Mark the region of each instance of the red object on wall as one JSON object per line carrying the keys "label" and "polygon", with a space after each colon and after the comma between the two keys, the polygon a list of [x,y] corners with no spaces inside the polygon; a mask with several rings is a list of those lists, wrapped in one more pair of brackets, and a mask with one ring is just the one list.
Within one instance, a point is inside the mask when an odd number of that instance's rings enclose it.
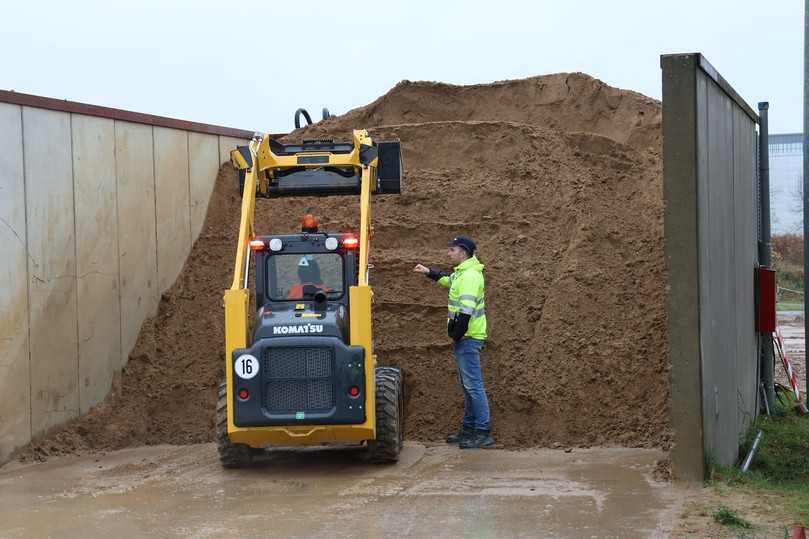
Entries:
{"label": "red object on wall", "polygon": [[776,328],[776,280],[775,271],[771,269],[760,266],[757,270],[759,298],[758,299],[758,309],[756,319],[756,330],[759,332],[774,332]]}

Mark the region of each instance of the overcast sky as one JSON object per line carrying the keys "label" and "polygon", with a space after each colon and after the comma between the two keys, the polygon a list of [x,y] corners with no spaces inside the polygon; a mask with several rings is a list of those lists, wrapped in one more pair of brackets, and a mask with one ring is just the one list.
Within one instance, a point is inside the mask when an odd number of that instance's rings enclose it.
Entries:
{"label": "overcast sky", "polygon": [[682,0],[658,2],[652,0],[420,1],[333,2],[296,0],[252,2],[147,0],[127,1],[0,1],[0,88],[251,130],[285,132],[291,129],[294,110],[301,105],[317,116],[324,105],[337,114],[372,101],[402,79],[470,84],[559,72],[583,71],[610,84],[661,99],[660,53],[702,52],[755,110],[757,101],[771,101],[770,132],[801,132],[802,126],[803,42],[803,1],[756,2],[747,0]]}

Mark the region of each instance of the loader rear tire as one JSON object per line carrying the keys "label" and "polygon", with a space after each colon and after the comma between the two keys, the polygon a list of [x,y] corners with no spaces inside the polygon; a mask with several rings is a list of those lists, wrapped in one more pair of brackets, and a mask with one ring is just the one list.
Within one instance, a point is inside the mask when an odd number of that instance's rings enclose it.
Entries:
{"label": "loader rear tire", "polygon": [[251,447],[245,444],[233,443],[229,438],[227,430],[227,390],[226,385],[223,381],[218,388],[218,396],[216,412],[216,421],[215,430],[218,453],[222,466],[226,468],[242,468],[251,466],[253,462],[253,456],[255,452]]}
{"label": "loader rear tire", "polygon": [[403,373],[399,368],[391,367],[377,367],[375,371],[376,427],[376,439],[368,441],[367,457],[370,462],[377,463],[397,463],[403,445],[404,423]]}

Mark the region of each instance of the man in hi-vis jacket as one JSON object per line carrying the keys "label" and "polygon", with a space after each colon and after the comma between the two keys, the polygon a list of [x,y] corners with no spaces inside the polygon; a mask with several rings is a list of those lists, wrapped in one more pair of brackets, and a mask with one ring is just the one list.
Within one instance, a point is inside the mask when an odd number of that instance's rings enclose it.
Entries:
{"label": "man in hi-vis jacket", "polygon": [[447,328],[449,337],[454,340],[454,351],[464,395],[464,418],[459,433],[448,436],[447,443],[457,443],[464,449],[493,447],[494,441],[490,432],[490,417],[488,401],[483,382],[480,361],[480,352],[487,336],[484,297],[485,285],[483,271],[484,267],[474,255],[476,245],[469,237],[459,236],[450,241],[446,255],[455,266],[453,273],[442,272],[419,264],[414,268],[415,272],[423,274],[449,290]]}

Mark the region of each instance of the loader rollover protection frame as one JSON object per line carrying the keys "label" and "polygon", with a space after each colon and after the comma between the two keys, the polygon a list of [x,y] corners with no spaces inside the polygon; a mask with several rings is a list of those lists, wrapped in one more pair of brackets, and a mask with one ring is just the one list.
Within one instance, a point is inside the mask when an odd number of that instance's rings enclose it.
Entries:
{"label": "loader rollover protection frame", "polygon": [[311,424],[238,427],[234,420],[234,375],[233,355],[236,350],[249,348],[250,295],[247,284],[251,240],[255,239],[254,216],[256,197],[347,195],[359,195],[360,215],[357,284],[349,287],[349,345],[362,348],[364,357],[364,387],[373,389],[376,358],[373,351],[371,306],[373,293],[368,283],[368,265],[371,234],[371,194],[399,194],[402,169],[399,141],[374,143],[365,130],[353,130],[352,143],[336,143],[330,140],[308,140],[296,145],[282,145],[267,135],[255,138],[247,147],[241,147],[231,152],[231,161],[239,170],[242,189],[241,219],[232,285],[224,294],[225,322],[225,370],[227,393],[227,433],[231,442],[259,448],[269,445],[307,445],[333,442],[358,443],[377,439],[375,391],[365,391],[364,408],[366,412],[364,422],[355,424]]}

